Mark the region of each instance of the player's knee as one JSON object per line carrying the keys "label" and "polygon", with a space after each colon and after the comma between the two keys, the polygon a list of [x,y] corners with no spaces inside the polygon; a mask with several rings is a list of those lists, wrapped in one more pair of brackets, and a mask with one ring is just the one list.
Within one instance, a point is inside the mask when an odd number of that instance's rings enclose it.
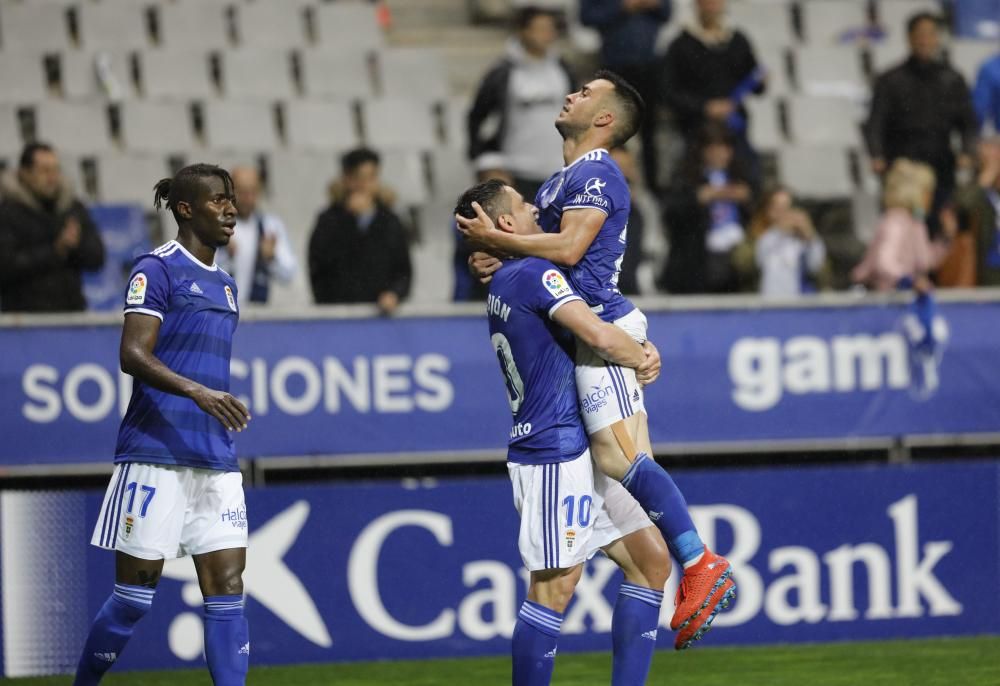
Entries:
{"label": "player's knee", "polygon": [[557,612],[563,613],[568,606],[582,573],[582,564],[567,570],[550,570],[532,575],[531,587],[529,591],[529,598]]}
{"label": "player's knee", "polygon": [[647,552],[638,562],[638,568],[641,575],[646,579],[649,588],[663,589],[672,571],[671,559],[666,546],[655,548]]}
{"label": "player's knee", "polygon": [[629,463],[614,437],[610,429],[604,429],[589,436],[591,455],[596,466],[601,472],[614,479],[621,481],[628,469]]}
{"label": "player's knee", "polygon": [[244,565],[234,562],[217,566],[208,573],[203,585],[206,596],[233,595],[242,595],[244,588],[242,574]]}

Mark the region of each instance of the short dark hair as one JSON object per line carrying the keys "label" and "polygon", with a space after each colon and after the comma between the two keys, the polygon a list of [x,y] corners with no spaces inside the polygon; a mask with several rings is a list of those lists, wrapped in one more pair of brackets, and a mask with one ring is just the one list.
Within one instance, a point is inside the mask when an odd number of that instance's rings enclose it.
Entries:
{"label": "short dark hair", "polygon": [[159,209],[164,207],[170,210],[177,221],[182,221],[177,213],[177,206],[179,202],[195,202],[197,196],[203,185],[203,179],[214,176],[222,180],[227,195],[234,196],[234,185],[230,173],[225,169],[214,164],[197,163],[182,168],[171,178],[163,178],[154,185],[154,208]]}
{"label": "short dark hair", "polygon": [[937,15],[933,13],[924,11],[913,14],[907,21],[907,35],[911,35],[920,23],[924,21],[929,21],[933,23],[936,28],[940,28],[942,24],[941,18]]}
{"label": "short dark hair", "polygon": [[551,9],[535,5],[522,6],[517,10],[514,16],[514,25],[517,31],[521,31],[527,28],[536,17],[543,16],[547,16],[553,19],[558,25],[559,21],[559,13]]}
{"label": "short dark hair", "polygon": [[34,167],[34,159],[37,152],[54,152],[54,148],[48,143],[36,141],[26,144],[22,150],[19,160],[19,169],[26,170]]}
{"label": "short dark hair", "polygon": [[498,179],[491,179],[475,185],[465,191],[459,199],[454,211],[457,215],[471,219],[476,217],[476,212],[472,206],[472,202],[478,202],[488,216],[495,222],[500,215],[510,211],[510,202],[505,190],[507,186],[504,182]]}
{"label": "short dark hair", "polygon": [[610,143],[610,147],[618,147],[623,145],[634,136],[641,126],[645,113],[645,102],[635,87],[618,74],[609,70],[599,70],[594,75],[593,80],[605,80],[611,82],[614,87],[614,95],[619,108],[619,116],[614,135]]}
{"label": "short dark hair", "polygon": [[341,167],[344,174],[351,174],[364,164],[373,162],[376,166],[380,166],[380,156],[375,151],[365,147],[360,147],[349,151],[341,157]]}

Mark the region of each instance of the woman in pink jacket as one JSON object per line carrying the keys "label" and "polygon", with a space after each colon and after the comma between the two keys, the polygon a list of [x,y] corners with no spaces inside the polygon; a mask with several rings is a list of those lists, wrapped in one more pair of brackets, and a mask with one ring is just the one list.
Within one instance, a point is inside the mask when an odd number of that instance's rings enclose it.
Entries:
{"label": "woman in pink jacket", "polygon": [[947,256],[956,228],[953,214],[947,210],[942,218],[943,236],[935,241],[930,239],[924,219],[932,201],[935,185],[935,174],[928,165],[900,158],[893,165],[886,178],[883,199],[885,208],[874,238],[870,244],[862,261],[852,272],[852,281],[878,291],[888,291],[912,284],[918,291],[925,292],[932,287],[928,276]]}

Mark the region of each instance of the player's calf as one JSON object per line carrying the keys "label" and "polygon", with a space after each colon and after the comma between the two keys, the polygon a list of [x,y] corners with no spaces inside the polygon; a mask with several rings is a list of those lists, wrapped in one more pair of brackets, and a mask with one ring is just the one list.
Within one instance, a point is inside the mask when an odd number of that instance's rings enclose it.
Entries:
{"label": "player's calf", "polygon": [[557,649],[558,639],[565,610],[582,573],[582,564],[569,569],[544,570],[532,573],[528,598],[520,608],[512,639],[512,686],[547,686],[551,681]]}
{"label": "player's calf", "polygon": [[132,635],[134,627],[150,609],[156,589],[142,586],[116,583],[114,590],[102,607],[92,623],[78,667],[74,681],[74,686],[92,686],[98,684],[103,676],[118,659]]}

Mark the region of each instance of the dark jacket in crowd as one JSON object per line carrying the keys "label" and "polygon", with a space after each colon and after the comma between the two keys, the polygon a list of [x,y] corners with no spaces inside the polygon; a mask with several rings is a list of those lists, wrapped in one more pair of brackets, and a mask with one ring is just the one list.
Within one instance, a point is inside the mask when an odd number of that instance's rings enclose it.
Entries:
{"label": "dark jacket in crowd", "polygon": [[[659,288],[673,294],[695,294],[733,292],[739,289],[739,276],[730,259],[722,256],[711,256],[705,243],[711,224],[710,207],[699,203],[697,196],[699,187],[709,182],[707,176],[689,163],[672,185],[665,202],[664,227],[668,234],[669,254],[663,269],[657,280]],[[749,175],[740,163],[735,162],[728,171],[730,183],[750,183]],[[739,208],[741,224],[746,227],[749,220],[749,208],[742,204]]]}
{"label": "dark jacket in crowd", "polygon": [[960,225],[972,233],[976,255],[976,285],[995,287],[1000,286],[1000,266],[995,266],[1000,256],[998,252],[1000,236],[997,207],[988,190],[981,187],[975,182],[959,189],[955,195],[955,205],[959,215]]}
{"label": "dark jacket in crowd", "polygon": [[[82,287],[82,271],[100,269],[104,262],[104,249],[99,232],[84,205],[75,198],[68,186],[62,187],[55,201],[45,204],[21,184],[15,172],[10,172],[0,182],[0,266],[0,310],[27,312],[61,312],[85,310],[87,306]],[[79,246],[62,257],[56,252],[55,243],[70,216],[80,224],[81,236]]]}
{"label": "dark jacket in crowd", "polygon": [[[690,134],[702,127],[706,120],[704,109],[709,100],[730,97],[738,85],[751,75],[758,66],[751,44],[745,35],[738,30],[733,30],[727,40],[716,44],[708,44],[689,27],[672,41],[661,63],[660,88],[660,97],[672,110],[683,133]],[[747,113],[741,105],[740,112],[745,119]],[[763,92],[763,86],[753,92]]]}
{"label": "dark jacket in crowd", "polygon": [[661,0],[657,8],[641,12],[630,13],[625,11],[623,0],[580,0],[580,19],[583,24],[598,29],[602,38],[602,64],[609,69],[619,69],[647,63],[654,59],[656,39],[661,28],[671,18],[672,0]]}
{"label": "dark jacket in crowd", "polygon": [[369,226],[364,230],[359,226],[358,219],[339,203],[335,203],[318,216],[310,241],[308,257],[310,278],[315,302],[320,304],[337,303],[374,303],[380,294],[386,291],[395,292],[401,300],[407,296],[411,287],[412,271],[407,234],[400,220],[391,210],[379,203]]}
{"label": "dark jacket in crowd", "polygon": [[874,158],[884,158],[889,165],[895,159],[903,157],[927,163],[934,168],[940,185],[948,189],[953,188],[955,159],[951,144],[951,134],[956,131],[961,135],[963,151],[974,156],[977,122],[970,92],[962,76],[948,64],[941,62],[921,62],[912,57],[884,73],[876,80],[869,118],[864,129],[869,154]]}

